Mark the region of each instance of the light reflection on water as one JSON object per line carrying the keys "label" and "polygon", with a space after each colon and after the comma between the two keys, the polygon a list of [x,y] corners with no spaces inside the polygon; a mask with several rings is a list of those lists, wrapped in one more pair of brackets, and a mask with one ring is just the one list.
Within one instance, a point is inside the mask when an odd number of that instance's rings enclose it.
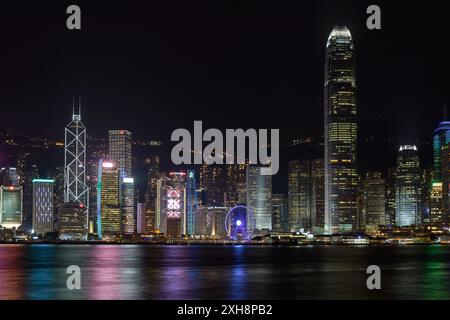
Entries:
{"label": "light reflection on water", "polygon": [[[208,246],[156,246],[134,245],[0,245],[0,299],[242,299],[450,299],[450,246],[415,246],[393,247],[370,246],[362,247],[330,247]],[[380,265],[382,272],[382,291],[369,291],[366,287],[366,267],[372,264]],[[68,290],[66,286],[66,268],[70,265],[79,265],[82,271],[82,290]]]}

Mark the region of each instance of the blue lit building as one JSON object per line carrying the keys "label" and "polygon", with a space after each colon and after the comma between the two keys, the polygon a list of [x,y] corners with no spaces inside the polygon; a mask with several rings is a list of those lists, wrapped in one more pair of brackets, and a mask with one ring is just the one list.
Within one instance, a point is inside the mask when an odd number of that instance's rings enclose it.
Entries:
{"label": "blue lit building", "polygon": [[449,173],[450,165],[449,147],[450,137],[450,121],[447,121],[446,110],[444,110],[444,117],[443,121],[439,123],[438,127],[434,131],[433,145],[434,157],[434,168],[431,194],[432,198],[430,211],[430,222],[433,224],[449,223],[449,194],[450,172]]}
{"label": "blue lit building", "polygon": [[195,170],[187,170],[187,197],[186,220],[186,231],[188,235],[194,235],[195,231],[195,214],[197,207],[196,183],[195,174]]}

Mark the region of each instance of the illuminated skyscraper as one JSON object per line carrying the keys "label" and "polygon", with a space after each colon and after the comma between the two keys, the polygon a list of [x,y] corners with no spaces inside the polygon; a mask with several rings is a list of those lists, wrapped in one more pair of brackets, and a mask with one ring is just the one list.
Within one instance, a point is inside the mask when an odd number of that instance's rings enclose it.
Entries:
{"label": "illuminated skyscraper", "polygon": [[6,186],[0,186],[0,224],[3,228],[8,229],[17,229],[22,223],[22,195],[23,197],[22,187]]}
{"label": "illuminated skyscraper", "polygon": [[277,231],[288,232],[288,200],[285,194],[273,194],[272,201],[272,230]]}
{"label": "illuminated skyscraper", "polygon": [[110,160],[116,163],[121,173],[128,177],[132,177],[132,135],[130,131],[124,130],[109,130],[109,156]]}
{"label": "illuminated skyscraper", "polygon": [[301,229],[306,230],[311,230],[311,164],[309,160],[295,160],[289,162],[288,169],[288,188],[289,210],[289,228],[291,232],[299,232]]}
{"label": "illuminated skyscraper", "polygon": [[186,202],[187,200],[186,207],[187,205],[186,212],[186,231],[188,235],[195,235],[195,214],[197,207],[196,183],[195,174],[195,170],[187,170],[187,187],[186,191],[187,197]]}
{"label": "illuminated skyscraper", "polygon": [[[80,108],[78,114],[73,113],[71,122],[65,127],[65,151],[64,174],[64,202],[68,204],[74,204],[74,207],[82,208],[85,212],[85,216],[81,217],[77,216],[75,220],[71,222],[69,216],[65,217],[61,223],[68,223],[68,225],[59,226],[70,234],[70,226],[74,226],[75,222],[84,221],[82,226],[73,227],[77,234],[81,227],[84,234],[83,238],[87,238],[88,228],[89,196],[89,190],[86,184],[86,130],[81,121]],[[64,210],[65,214],[71,210]]]}
{"label": "illuminated skyscraper", "polygon": [[158,197],[157,210],[157,217],[156,221],[158,230],[170,238],[177,238],[186,233],[187,228],[186,219],[186,172],[170,172],[168,176],[162,176],[158,181],[158,188],[157,193]]}
{"label": "illuminated skyscraper", "polygon": [[54,231],[54,180],[48,179],[33,179],[33,191],[32,228],[36,234],[43,234]]}
{"label": "illuminated skyscraper", "polygon": [[121,221],[121,225],[122,233],[130,235],[135,233],[135,224],[136,226],[135,218],[134,183],[134,179],[130,177],[122,177],[121,180],[121,217],[122,215]]}
{"label": "illuminated skyscraper", "polygon": [[136,230],[137,234],[144,234],[146,229],[145,226],[145,203],[137,203],[136,210],[137,214],[136,215]]}
{"label": "illuminated skyscraper", "polygon": [[311,219],[312,231],[315,233],[323,233],[324,231],[325,218],[324,209],[324,159],[315,159],[311,161]]}
{"label": "illuminated skyscraper", "polygon": [[[450,121],[447,121],[446,109],[444,112],[444,120],[440,122],[434,133],[433,145],[434,147],[434,167],[432,187],[433,198],[433,207],[431,207],[431,222],[434,224],[450,224],[450,209],[449,196],[450,188],[449,190],[450,180],[450,150],[449,146],[450,140]],[[441,198],[437,197],[440,193]]]}
{"label": "illuminated skyscraper", "polygon": [[377,172],[368,172],[363,182],[363,214],[364,220],[362,224],[366,231],[374,231],[380,226],[386,225],[385,200],[385,185],[386,187],[385,180],[381,178],[381,173]]}
{"label": "illuminated skyscraper", "polygon": [[224,204],[227,207],[231,208],[238,204],[245,203],[246,199],[246,171],[249,164],[226,164],[226,177],[225,181]]}
{"label": "illuminated skyscraper", "polygon": [[399,150],[397,160],[396,183],[396,222],[397,226],[406,226],[419,224],[421,211],[421,177],[418,153],[416,146],[412,145],[402,145]]}
{"label": "illuminated skyscraper", "polygon": [[260,171],[261,167],[255,166],[247,166],[246,182],[247,200],[246,205],[252,209],[255,215],[256,223],[255,228],[261,231],[264,230],[272,230],[272,175],[262,175]]}
{"label": "illuminated skyscraper", "polygon": [[387,172],[386,181],[386,192],[385,196],[386,202],[385,206],[386,218],[386,225],[392,226],[396,224],[396,189],[395,185],[396,181],[396,167],[389,167]]}
{"label": "illuminated skyscraper", "polygon": [[157,182],[161,175],[160,166],[160,158],[159,154],[152,154],[146,161],[148,165],[147,184],[145,195],[145,232],[148,233],[155,231],[156,221],[157,192]]}
{"label": "illuminated skyscraper", "polygon": [[355,65],[354,48],[353,40],[350,31],[345,27],[336,26],[330,34],[327,42],[326,51],[325,75],[324,124],[325,178],[325,231],[329,233],[348,232],[356,229],[357,201],[357,121]]}
{"label": "illuminated skyscraper", "polygon": [[100,238],[113,238],[121,233],[121,224],[120,187],[120,172],[118,167],[113,162],[100,160],[99,165],[99,171],[97,191],[97,201],[98,219],[97,223],[98,229],[98,234]]}

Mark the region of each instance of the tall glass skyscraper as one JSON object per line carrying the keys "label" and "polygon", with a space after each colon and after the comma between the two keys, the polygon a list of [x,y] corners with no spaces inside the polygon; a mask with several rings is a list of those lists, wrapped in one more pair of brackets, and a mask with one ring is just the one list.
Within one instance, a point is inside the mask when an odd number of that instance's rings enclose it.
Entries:
{"label": "tall glass skyscraper", "polygon": [[48,232],[53,232],[54,230],[54,180],[50,179],[33,179],[33,194],[32,219],[32,223],[33,229],[36,234],[44,234]]}
{"label": "tall glass skyscraper", "polygon": [[256,222],[256,229],[261,230],[272,230],[272,175],[261,175],[260,171],[261,167],[255,166],[248,166],[246,176],[247,201],[246,204],[254,211]]}
{"label": "tall glass skyscraper", "polygon": [[[73,109],[72,121],[65,127],[65,145],[64,178],[64,201],[67,205],[63,214],[67,214],[63,220],[60,216],[59,226],[61,238],[79,237],[81,229],[83,232],[82,238],[87,239],[88,229],[89,197],[89,189],[86,183],[86,130],[81,121],[81,113],[80,108],[77,115]],[[76,207],[84,209],[83,217],[79,217],[78,209],[72,212],[74,216],[70,216],[71,210]],[[84,222],[82,226],[76,225],[82,221]]]}
{"label": "tall glass skyscraper", "polygon": [[335,233],[351,231],[356,229],[357,202],[357,147],[356,88],[354,46],[351,34],[347,27],[336,26],[329,36],[326,48],[325,77],[324,90],[324,128],[325,174],[325,231],[329,233]]}
{"label": "tall glass skyscraper", "polygon": [[123,176],[132,177],[132,135],[130,131],[124,130],[109,130],[109,159],[116,163]]}
{"label": "tall glass skyscraper", "polygon": [[97,199],[98,221],[97,220],[98,231],[99,238],[112,238],[120,234],[122,230],[121,226],[122,222],[121,220],[120,177],[119,168],[112,162],[106,162],[101,159],[99,162],[99,170],[97,192],[98,201]]}
{"label": "tall glass skyscraper", "polygon": [[396,180],[396,226],[407,226],[419,224],[421,211],[421,184],[420,180],[421,176],[417,147],[413,145],[404,145],[399,148],[397,163]]}

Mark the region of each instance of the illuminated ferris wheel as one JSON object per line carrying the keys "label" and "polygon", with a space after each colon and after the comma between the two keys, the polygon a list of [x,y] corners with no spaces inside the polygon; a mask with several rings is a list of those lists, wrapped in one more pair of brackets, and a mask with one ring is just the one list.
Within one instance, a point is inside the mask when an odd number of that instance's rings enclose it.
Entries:
{"label": "illuminated ferris wheel", "polygon": [[255,229],[256,221],[254,213],[251,209],[245,206],[241,205],[237,205],[230,210],[227,215],[225,221],[225,227],[229,238],[235,240],[250,240],[253,233]]}

